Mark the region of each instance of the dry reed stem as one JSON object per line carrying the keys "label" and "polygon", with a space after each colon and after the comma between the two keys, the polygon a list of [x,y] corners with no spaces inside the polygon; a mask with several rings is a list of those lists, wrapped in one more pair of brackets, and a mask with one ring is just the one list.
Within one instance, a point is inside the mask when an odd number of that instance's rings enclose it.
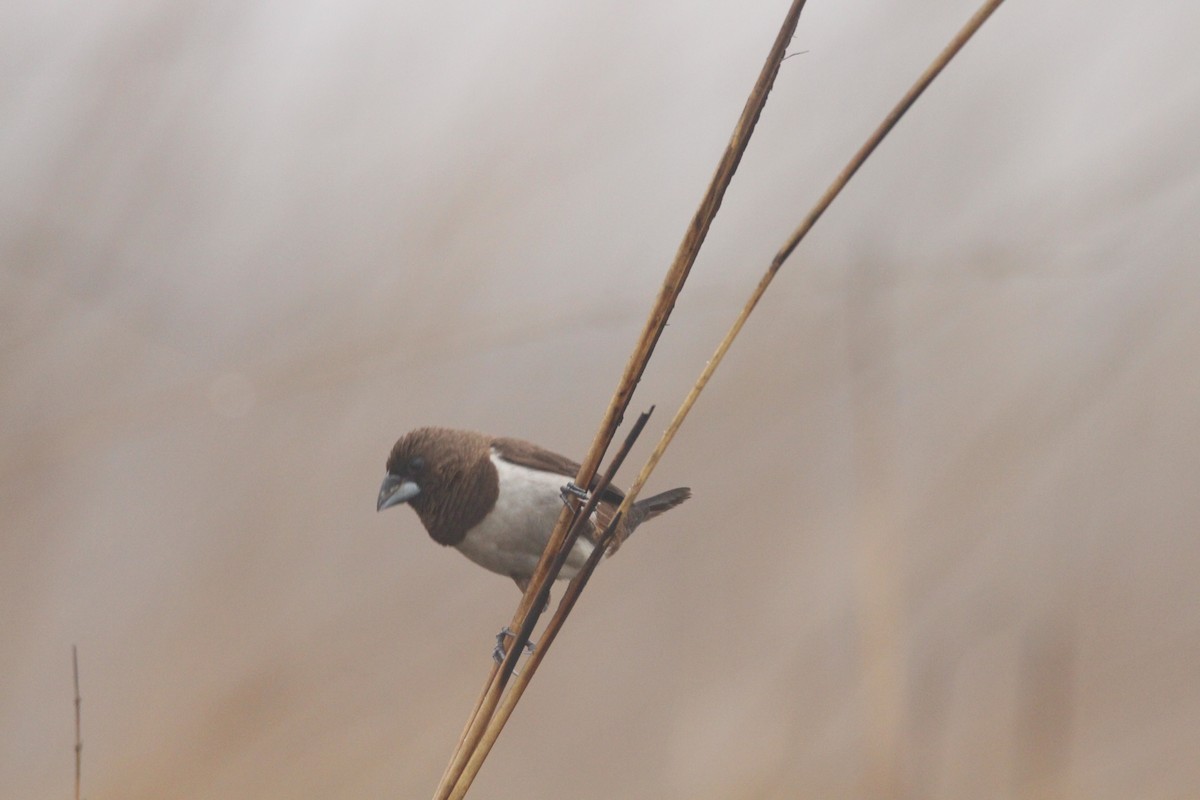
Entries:
{"label": "dry reed stem", "polygon": [[601,536],[585,564],[569,585],[539,641],[538,646],[527,661],[524,669],[502,699],[491,721],[449,800],[461,800],[465,795],[491,749],[516,706],[549,648],[553,642],[610,543],[614,540],[616,531],[622,518],[621,512],[617,512]]}
{"label": "dry reed stem", "polygon": [[72,651],[74,689],[75,729],[75,770],[74,793],[75,800],[80,800],[81,794],[81,761],[82,749],[81,726],[81,697],[79,685],[79,673],[77,653],[77,647],[73,644]]}
{"label": "dry reed stem", "polygon": [[[703,242],[750,139],[796,27],[806,0],[794,0],[745,106],[703,199],[688,228],[637,343],[605,413],[598,431],[576,477],[575,484],[588,486],[621,421]],[[457,782],[495,709],[507,678],[502,665],[493,668],[435,795],[435,800],[444,800]],[[517,631],[525,630],[530,615],[540,614],[539,598],[548,584],[554,555],[562,548],[573,516],[579,513],[579,501],[572,501],[563,510],[509,627]],[[510,647],[510,654],[518,652],[522,644],[519,635]]]}
{"label": "dry reed stem", "polygon": [[[533,611],[524,618],[514,634],[501,664],[493,665],[484,689],[477,701],[454,754],[443,775],[436,797],[448,796],[455,784],[461,782],[461,776],[495,712],[496,707],[518,659],[548,599],[549,587],[565,562],[567,556],[602,496],[649,419],[652,410],[641,414],[608,468],[595,485],[582,509],[575,509],[571,516],[572,522],[563,546],[552,561],[546,586],[537,596]],[[468,779],[468,786],[473,777],[473,773]]]}
{"label": "dry reed stem", "polygon": [[988,0],[968,21],[892,109],[883,121],[854,155],[776,254],[748,300],[687,395],[627,493],[620,510],[626,511],[635,500],[694,404],[754,309],[783,264],[874,150],[944,68],[1004,0]]}
{"label": "dry reed stem", "polygon": [[[598,538],[597,543],[585,564],[569,584],[566,591],[523,671],[493,711],[485,729],[469,755],[457,781],[448,797],[453,800],[465,795],[527,686],[558,633],[620,524],[622,516],[618,511]],[[652,413],[652,409],[640,415],[596,487],[582,513],[578,514],[562,549],[556,556],[551,575],[556,575],[563,565],[595,503],[624,461]],[[507,678],[532,630],[535,618],[531,614],[510,645],[500,669]],[[544,606],[545,596],[539,596],[538,609]]]}

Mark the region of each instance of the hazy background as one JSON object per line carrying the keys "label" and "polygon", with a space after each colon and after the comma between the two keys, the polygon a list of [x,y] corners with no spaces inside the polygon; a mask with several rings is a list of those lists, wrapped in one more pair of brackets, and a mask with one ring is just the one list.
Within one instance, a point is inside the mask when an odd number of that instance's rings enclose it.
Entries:
{"label": "hazy background", "polygon": [[[487,671],[492,638],[519,599],[513,584],[432,543],[408,509],[375,514],[375,495],[392,440],[417,424],[443,424],[525,437],[579,458],[585,451],[647,310],[786,9],[786,2],[135,2],[6,4],[0,17],[0,784],[9,798],[69,797],[74,766],[70,645],[79,644],[84,702],[84,792],[89,799],[429,797]],[[482,773],[473,793],[486,798],[1193,798],[1200,795],[1200,77],[1200,6],[1010,0],[902,123],[781,274],[648,488],[692,485],[696,499],[647,528],[603,566]],[[752,145],[633,406],[659,404],[639,464],[779,244],[893,101],[974,9],[974,2],[811,2]]]}

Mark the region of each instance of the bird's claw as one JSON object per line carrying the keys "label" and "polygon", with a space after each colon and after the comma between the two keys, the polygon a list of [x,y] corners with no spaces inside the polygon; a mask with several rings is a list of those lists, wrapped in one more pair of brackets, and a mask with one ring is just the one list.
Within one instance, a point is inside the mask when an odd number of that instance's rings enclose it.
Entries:
{"label": "bird's claw", "polygon": [[[502,663],[507,653],[505,646],[505,638],[515,636],[514,632],[507,626],[496,635],[496,643],[492,655],[497,664]],[[524,648],[528,654],[532,655],[535,650],[535,645],[531,642],[525,641]]]}
{"label": "bird's claw", "polygon": [[564,504],[567,504],[572,496],[582,500],[586,501],[588,497],[588,491],[576,485],[573,481],[570,481],[560,488],[560,495]]}

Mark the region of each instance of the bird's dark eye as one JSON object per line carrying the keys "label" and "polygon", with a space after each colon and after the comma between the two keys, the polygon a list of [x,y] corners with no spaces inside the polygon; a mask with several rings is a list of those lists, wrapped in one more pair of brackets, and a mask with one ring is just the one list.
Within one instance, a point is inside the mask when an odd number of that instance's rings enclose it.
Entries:
{"label": "bird's dark eye", "polygon": [[409,461],[409,472],[416,473],[424,469],[425,465],[425,460],[420,457],[415,457]]}

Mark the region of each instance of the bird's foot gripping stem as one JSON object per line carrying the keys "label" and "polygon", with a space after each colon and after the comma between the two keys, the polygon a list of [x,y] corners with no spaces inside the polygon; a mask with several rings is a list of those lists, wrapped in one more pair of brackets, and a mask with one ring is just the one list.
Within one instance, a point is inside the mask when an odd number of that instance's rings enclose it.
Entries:
{"label": "bird's foot gripping stem", "polygon": [[573,481],[570,481],[560,488],[560,495],[564,504],[568,504],[572,496],[586,502],[589,495],[588,491],[576,485]]}
{"label": "bird's foot gripping stem", "polygon": [[[496,643],[492,655],[497,664],[502,663],[507,653],[505,642],[506,638],[515,636],[514,632],[507,626],[496,635]],[[527,653],[532,655],[536,648],[532,642],[526,641],[524,647]]]}

